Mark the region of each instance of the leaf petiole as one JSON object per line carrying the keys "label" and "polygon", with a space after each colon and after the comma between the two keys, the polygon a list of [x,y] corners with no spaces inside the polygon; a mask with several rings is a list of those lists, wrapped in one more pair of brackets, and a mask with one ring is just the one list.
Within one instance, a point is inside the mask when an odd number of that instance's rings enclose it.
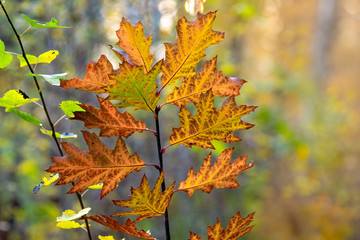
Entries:
{"label": "leaf petiole", "polygon": [[30,26],[18,37],[22,38],[23,35],[33,27],[31,26]]}
{"label": "leaf petiole", "polygon": [[68,115],[65,114],[57,120],[54,124],[55,127],[62,119],[63,119]]}

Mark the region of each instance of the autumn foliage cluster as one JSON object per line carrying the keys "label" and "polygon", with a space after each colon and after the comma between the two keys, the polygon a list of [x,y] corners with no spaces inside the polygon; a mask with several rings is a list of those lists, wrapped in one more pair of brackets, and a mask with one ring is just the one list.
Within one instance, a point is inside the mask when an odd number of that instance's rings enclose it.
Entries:
{"label": "autumn foliage cluster", "polygon": [[[165,183],[166,172],[163,171],[163,164],[172,164],[166,159],[162,162],[166,148],[182,144],[187,147],[197,146],[206,149],[215,149],[211,141],[215,140],[230,144],[241,140],[233,132],[237,130],[250,129],[253,125],[240,119],[253,111],[256,107],[236,104],[235,98],[246,81],[238,78],[227,77],[217,70],[215,57],[203,63],[201,70],[196,72],[196,67],[205,56],[205,49],[224,39],[224,33],[211,30],[216,12],[210,12],[204,15],[199,13],[194,21],[189,22],[185,18],[181,18],[176,26],[177,38],[175,43],[165,43],[165,59],[154,62],[155,57],[150,51],[152,36],[144,36],[143,25],[139,22],[134,26],[124,18],[121,22],[120,28],[116,33],[119,40],[115,47],[111,46],[112,50],[120,60],[119,68],[115,69],[106,56],[102,55],[96,63],[92,62],[87,65],[87,73],[83,79],[77,78],[59,81],[62,88],[72,88],[104,95],[98,96],[99,108],[83,103],[78,105],[82,108],[74,112],[72,119],[82,121],[87,129],[100,128],[99,135],[88,131],[81,132],[88,146],[88,152],[71,143],[61,142],[62,149],[66,152],[63,156],[52,157],[52,165],[45,171],[60,174],[57,185],[73,183],[68,193],[76,193],[84,191],[95,184],[103,183],[100,198],[102,199],[117,187],[118,183],[124,180],[134,171],[139,171],[144,167],[155,167],[159,172],[159,176],[152,190],[147,177],[143,176],[139,187],[132,189],[128,200],[113,200],[114,205],[129,208],[129,211],[115,213],[110,216],[100,214],[92,216],[82,216],[112,229],[144,239],[155,239],[144,230],[138,231],[135,224],[145,219],[164,215],[167,221],[167,209],[170,205],[173,194],[179,191],[185,191],[191,198],[196,189],[208,193],[215,188],[235,188],[239,186],[236,178],[240,172],[252,167],[252,163],[247,163],[247,157],[239,156],[231,163],[233,148],[224,150],[212,166],[211,163],[211,152],[204,160],[198,172],[191,168],[187,174],[187,178],[176,185],[175,182],[166,188]],[[141,133],[147,131],[152,132],[157,142],[159,158],[159,165],[148,163],[136,153],[131,155],[124,139],[137,132]],[[253,226],[249,226],[252,220],[254,212],[243,219],[237,212],[224,229],[218,220],[215,225],[207,227],[208,239],[236,239],[251,231]],[[165,114],[167,104],[179,106],[180,127],[172,129],[172,134],[163,141],[160,137],[160,112]],[[143,121],[138,121],[127,110],[119,111],[130,107],[136,110],[147,110],[155,120],[156,129],[149,129]],[[101,137],[110,137],[117,136],[115,148],[111,149],[102,142]],[[128,219],[123,226],[112,217],[138,216],[134,221]],[[221,106],[216,109],[214,99],[216,97],[226,98]],[[192,102],[196,107],[196,113],[192,115],[186,106]],[[201,239],[197,234],[190,232],[190,239]],[[168,142],[164,148],[160,147],[163,142]],[[165,100],[161,103],[160,98]]]}

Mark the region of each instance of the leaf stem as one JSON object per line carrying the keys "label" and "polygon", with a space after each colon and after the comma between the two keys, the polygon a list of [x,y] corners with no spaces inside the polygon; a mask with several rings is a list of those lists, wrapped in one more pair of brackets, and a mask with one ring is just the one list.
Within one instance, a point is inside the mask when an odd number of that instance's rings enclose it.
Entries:
{"label": "leaf stem", "polygon": [[66,117],[66,114],[64,115],[57,120],[54,124],[55,127],[60,121]]}
{"label": "leaf stem", "polygon": [[[52,137],[55,142],[58,149],[62,157],[63,156],[64,156],[63,152],[60,146],[60,144],[57,138],[56,139],[56,134],[55,129],[49,114],[40,86],[36,77],[34,76],[33,75],[34,82],[38,91],[41,101],[42,101],[43,109],[47,118],[47,119],[52,131]],[[0,4],[4,14],[6,17],[18,41],[20,47],[22,51],[22,55],[24,58],[31,73],[34,74],[34,71],[29,62],[26,56],[26,53],[19,35],[10,18],[4,6],[2,1],[0,0]],[[76,195],[80,204],[81,208],[84,209],[84,206],[80,193],[76,192]],[[87,220],[85,220],[89,240],[92,240],[90,229],[89,225]]]}
{"label": "leaf stem", "polygon": [[[158,151],[159,161],[160,166],[159,169],[158,168],[160,175],[163,170],[163,156],[162,158],[163,152],[161,147],[160,128],[159,118],[158,116],[160,109],[159,107],[156,107],[155,112],[155,116],[156,130],[156,135]],[[169,219],[168,209],[167,208],[164,215],[165,219],[165,224],[166,236],[166,240],[171,240],[170,234]],[[165,176],[164,179],[162,183],[162,191],[164,192],[166,188],[165,181]]]}
{"label": "leaf stem", "polygon": [[21,38],[26,32],[32,28],[32,26],[29,26],[19,37]]}

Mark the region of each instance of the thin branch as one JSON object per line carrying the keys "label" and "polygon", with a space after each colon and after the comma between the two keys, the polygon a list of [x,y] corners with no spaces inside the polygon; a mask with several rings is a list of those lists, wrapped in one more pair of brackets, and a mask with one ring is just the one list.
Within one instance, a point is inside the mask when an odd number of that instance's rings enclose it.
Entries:
{"label": "thin branch", "polygon": [[[52,131],[52,137],[56,144],[61,156],[64,156],[63,152],[60,146],[58,139],[56,138],[56,134],[55,129],[49,114],[40,86],[36,77],[34,76],[33,75],[34,82],[38,91],[40,98],[42,102],[44,111],[46,115],[47,119]],[[26,53],[19,35],[10,18],[4,6],[2,1],[0,1],[1,8],[3,9],[3,12],[7,19],[17,39],[22,51],[22,55],[24,58],[31,73],[34,74],[34,71],[29,62],[26,56]],[[88,221],[87,222],[87,218],[85,221],[89,240],[92,240],[91,234]],[[80,204],[81,208],[84,209],[84,205],[81,196],[77,191],[76,195]]]}
{"label": "thin branch", "polygon": [[[161,147],[160,128],[159,118],[158,116],[160,109],[158,106],[155,110],[155,114],[156,132],[157,145],[158,149],[159,162],[160,166],[159,168],[158,168],[160,175],[163,170],[163,156],[162,158],[163,152]],[[167,208],[164,215],[165,219],[165,224],[166,236],[166,240],[171,240],[169,222],[169,217],[168,210]],[[162,192],[164,192],[166,188],[165,181],[165,176],[162,183]]]}

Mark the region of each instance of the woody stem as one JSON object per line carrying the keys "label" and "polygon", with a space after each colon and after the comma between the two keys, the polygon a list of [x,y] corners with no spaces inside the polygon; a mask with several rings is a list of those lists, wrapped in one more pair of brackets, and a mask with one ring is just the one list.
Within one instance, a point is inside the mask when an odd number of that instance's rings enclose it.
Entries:
{"label": "woody stem", "polygon": [[[159,174],[160,172],[160,175],[163,170],[163,152],[161,146],[160,132],[159,113],[160,109],[158,106],[155,110],[155,115],[156,131],[156,135],[158,151],[159,161],[159,166],[160,164],[159,170]],[[164,214],[165,220],[166,239],[167,240],[171,240],[170,234],[169,219],[168,209],[166,209]],[[166,188],[165,181],[165,175],[161,186],[162,188],[162,192],[164,192]]]}

